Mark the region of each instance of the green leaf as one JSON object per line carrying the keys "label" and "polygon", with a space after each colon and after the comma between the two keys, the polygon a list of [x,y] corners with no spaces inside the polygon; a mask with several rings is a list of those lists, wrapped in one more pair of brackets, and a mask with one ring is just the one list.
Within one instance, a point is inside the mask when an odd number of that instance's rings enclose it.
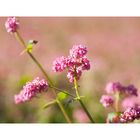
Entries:
{"label": "green leaf", "polygon": [[63,92],[59,92],[57,95],[57,99],[60,100],[64,100],[65,99],[67,95]]}
{"label": "green leaf", "polygon": [[43,109],[45,109],[51,106],[52,105],[56,104],[56,100],[54,100],[48,103],[43,106]]}

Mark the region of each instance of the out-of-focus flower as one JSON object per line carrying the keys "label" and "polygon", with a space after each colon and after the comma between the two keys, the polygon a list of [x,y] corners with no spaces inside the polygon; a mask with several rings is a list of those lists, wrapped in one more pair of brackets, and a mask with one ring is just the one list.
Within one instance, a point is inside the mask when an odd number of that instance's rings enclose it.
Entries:
{"label": "out-of-focus flower", "polygon": [[132,96],[130,95],[134,96],[138,96],[137,90],[134,85],[130,85],[124,88],[126,89],[124,91],[126,94]]}
{"label": "out-of-focus flower", "polygon": [[48,87],[48,84],[44,79],[40,80],[38,76],[37,78],[36,78],[31,82],[27,82],[25,86],[23,86],[23,88],[20,92],[19,94],[15,95],[15,103],[18,104],[23,102],[28,101],[32,99],[34,97],[39,93],[47,91]]}
{"label": "out-of-focus flower", "polygon": [[128,97],[124,99],[123,98],[122,105],[122,109],[125,110],[130,107],[136,107],[140,105],[140,99],[137,97],[133,96],[131,97],[132,96]]}
{"label": "out-of-focus flower", "polygon": [[13,33],[17,31],[15,30],[17,30],[19,26],[19,22],[17,21],[15,17],[10,17],[6,20],[5,25],[6,29],[8,33]]}
{"label": "out-of-focus flower", "polygon": [[107,95],[102,95],[101,100],[100,98],[100,102],[104,107],[108,107],[113,104],[113,98],[111,96]]}
{"label": "out-of-focus flower", "polygon": [[105,89],[108,94],[113,94],[117,92],[126,94],[127,95],[134,96],[138,96],[137,90],[133,84],[132,86],[132,84],[127,86],[123,86],[118,82],[111,82],[107,84]]}
{"label": "out-of-focus flower", "polygon": [[74,81],[74,77],[77,79],[75,80],[79,80],[82,74],[82,70],[89,70],[90,68],[90,63],[86,56],[85,56],[87,52],[87,50],[85,46],[79,45],[74,45],[72,49],[70,51],[70,55],[67,57],[63,57],[63,56],[59,58],[56,59],[53,63],[53,70],[56,72],[60,72],[67,68],[68,69],[67,76],[68,80],[69,78],[69,82],[73,82]]}
{"label": "out-of-focus flower", "polygon": [[133,108],[131,107],[129,108],[120,115],[120,122],[123,123],[127,123],[135,121],[134,120],[139,118],[140,116],[140,107]]}
{"label": "out-of-focus flower", "polygon": [[124,91],[124,87],[118,82],[111,82],[107,84],[105,89],[108,94],[113,94],[117,92],[119,92],[120,93]]}
{"label": "out-of-focus flower", "polygon": [[77,121],[81,123],[88,123],[89,121],[89,119],[84,111],[80,109],[76,109],[78,110],[74,110],[73,114],[73,118]]}

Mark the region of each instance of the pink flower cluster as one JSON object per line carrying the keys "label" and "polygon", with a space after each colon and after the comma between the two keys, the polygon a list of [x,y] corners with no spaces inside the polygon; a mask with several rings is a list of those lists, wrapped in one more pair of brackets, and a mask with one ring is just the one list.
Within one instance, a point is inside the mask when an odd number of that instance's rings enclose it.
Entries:
{"label": "pink flower cluster", "polygon": [[81,45],[74,45],[70,51],[70,55],[67,57],[62,56],[62,57],[56,59],[53,63],[53,71],[56,72],[61,72],[67,68],[68,69],[67,78],[68,78],[70,82],[73,82],[74,81],[74,77],[77,79],[75,80],[79,80],[82,74],[82,70],[89,70],[90,68],[90,63],[86,56],[85,56],[87,53],[87,48],[85,46]]}
{"label": "pink flower cluster", "polygon": [[16,104],[23,103],[23,102],[31,100],[31,99],[37,95],[37,93],[39,93],[47,91],[48,87],[48,84],[44,79],[40,80],[38,76],[37,78],[36,78],[31,82],[27,82],[25,86],[23,86],[23,88],[18,95],[15,95],[15,102]]}
{"label": "pink flower cluster", "polygon": [[113,94],[117,92],[121,93],[122,91],[123,93],[124,87],[118,82],[110,82],[107,84],[105,89],[108,94]]}
{"label": "pink flower cluster", "polygon": [[133,86],[135,85],[128,85],[128,86],[124,88],[124,90],[125,94],[129,95],[138,96],[137,89]]}
{"label": "pink flower cluster", "polygon": [[122,102],[122,109],[125,110],[130,107],[136,107],[140,105],[140,98],[138,97],[133,96],[131,97],[132,96],[125,98]]}
{"label": "pink flower cluster", "polygon": [[[131,85],[125,86],[122,85],[118,82],[109,82],[106,86],[105,90],[107,94],[111,94],[113,96],[104,95],[101,97],[100,102],[104,107],[107,107],[113,104],[113,100],[112,96],[116,97],[114,95],[117,93],[125,95],[124,97],[126,98],[127,96],[127,98],[133,96],[131,97],[136,97],[138,96],[137,89],[133,86],[135,85]],[[132,106],[134,103],[133,104],[129,102],[129,106],[130,105]],[[125,104],[124,102],[123,105]],[[114,99],[115,101],[115,98]],[[128,104],[128,101],[127,102]]]}
{"label": "pink flower cluster", "polygon": [[111,82],[107,84],[105,89],[108,94],[114,94],[118,92],[118,93],[122,93],[128,95],[138,96],[137,89],[133,86],[135,85],[131,85],[125,86],[122,85],[118,82]]}
{"label": "pink flower cluster", "polygon": [[140,117],[140,106],[139,106],[135,108],[129,108],[124,112],[120,115],[120,122],[123,123],[133,122],[135,119],[139,119]]}
{"label": "pink flower cluster", "polygon": [[62,56],[62,57],[56,59],[53,63],[53,71],[57,72],[61,72],[67,67],[67,63],[68,59],[66,57]]}
{"label": "pink flower cluster", "polygon": [[81,58],[86,55],[87,51],[86,47],[81,45],[74,45],[72,49],[70,51],[70,56],[73,58]]}
{"label": "pink flower cluster", "polygon": [[102,95],[101,100],[100,98],[100,102],[104,107],[108,107],[113,104],[114,100],[113,100],[112,96],[106,95]]}
{"label": "pink flower cluster", "polygon": [[7,32],[12,33],[16,32],[16,30],[17,30],[19,26],[19,22],[17,21],[15,17],[9,17],[5,23],[5,25]]}
{"label": "pink flower cluster", "polygon": [[[126,95],[124,100],[123,98],[122,105],[123,110],[128,108],[131,107],[135,108],[136,107],[140,105],[140,101],[138,100],[140,100],[138,94],[138,90],[132,85],[130,85],[126,87],[125,90],[125,95]],[[134,96],[131,96],[132,95]]]}

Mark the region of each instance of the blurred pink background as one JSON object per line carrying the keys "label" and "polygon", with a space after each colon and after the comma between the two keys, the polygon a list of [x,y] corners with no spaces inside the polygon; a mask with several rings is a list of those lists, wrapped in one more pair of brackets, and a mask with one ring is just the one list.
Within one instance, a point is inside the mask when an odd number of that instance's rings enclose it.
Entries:
{"label": "blurred pink background", "polygon": [[[28,42],[28,40],[33,39],[37,40],[38,44],[34,48],[33,52],[49,73],[57,85],[60,87],[71,90],[72,85],[67,80],[65,73],[54,73],[52,70],[52,63],[55,58],[62,55],[67,56],[73,44],[83,44],[87,46],[88,50],[88,55],[87,55],[91,62],[91,71],[84,71],[82,78],[79,83],[81,94],[86,96],[85,101],[90,111],[95,115],[95,119],[102,123],[105,118],[107,111],[99,103],[100,96],[105,92],[104,89],[107,82],[112,81],[120,81],[123,85],[134,84],[140,90],[140,23],[140,17],[68,17],[17,17],[20,23],[20,27],[19,31],[24,39]],[[42,74],[26,54],[20,55],[23,50],[22,46],[19,45],[13,35],[7,33],[4,25],[7,18],[5,17],[0,17],[0,91],[0,122],[48,122],[52,116],[50,116],[51,108],[41,113],[46,115],[43,117],[38,111],[42,102],[41,99],[33,101],[33,103],[29,103],[31,107],[28,111],[29,106],[28,103],[23,107],[15,105],[13,101],[13,96],[19,92],[22,86],[19,82],[39,76],[43,77]],[[32,115],[28,112],[33,111]],[[22,108],[26,107],[26,111]],[[49,98],[45,96],[44,99]],[[55,123],[55,120],[51,121]]]}

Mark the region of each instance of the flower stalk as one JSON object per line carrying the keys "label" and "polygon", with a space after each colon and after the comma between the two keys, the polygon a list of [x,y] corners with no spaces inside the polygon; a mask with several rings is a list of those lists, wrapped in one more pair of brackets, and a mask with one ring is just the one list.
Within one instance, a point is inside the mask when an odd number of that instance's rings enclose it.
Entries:
{"label": "flower stalk", "polygon": [[[48,80],[48,84],[52,87],[54,87],[54,85],[50,78],[47,74],[43,67],[39,62],[34,56],[31,52],[27,51],[28,54],[35,63],[39,68],[42,72],[47,80]],[[65,118],[68,123],[71,123],[71,121],[64,108],[61,102],[57,99],[57,95],[54,89],[52,89],[54,95],[56,99],[56,101],[59,107]],[[27,46],[26,45],[24,41],[20,35],[18,31],[14,32],[14,34],[19,43],[26,49]]]}
{"label": "flower stalk", "polygon": [[49,87],[61,92],[65,93],[65,94],[74,98],[75,98],[75,96],[66,91],[63,90],[54,86],[49,86]]}
{"label": "flower stalk", "polygon": [[119,112],[119,106],[120,94],[119,92],[116,92],[115,97],[115,111],[118,112]]}
{"label": "flower stalk", "polygon": [[81,99],[81,98],[79,94],[77,82],[75,75],[74,77],[74,86],[77,98],[77,99],[85,112],[92,123],[96,123],[95,122],[92,117],[88,111],[86,107]]}

